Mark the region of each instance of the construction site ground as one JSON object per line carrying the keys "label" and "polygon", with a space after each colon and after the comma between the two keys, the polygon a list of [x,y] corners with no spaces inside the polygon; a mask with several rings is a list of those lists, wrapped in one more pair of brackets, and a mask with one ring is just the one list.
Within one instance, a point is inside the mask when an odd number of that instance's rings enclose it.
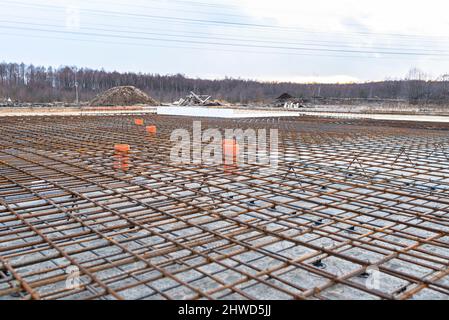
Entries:
{"label": "construction site ground", "polygon": [[[193,117],[140,113],[138,117],[157,128],[157,134],[148,134],[143,126],[135,125],[134,115],[25,115],[0,118],[0,299],[445,299],[449,299],[449,123],[390,121],[366,119],[336,119],[307,116],[242,118],[237,119],[201,118],[203,128],[279,129],[279,164],[276,170],[258,164],[243,164],[229,171],[221,165],[175,164],[170,161],[171,133],[180,127],[192,131]],[[130,150],[126,157],[126,170],[117,166],[115,144],[129,144]],[[73,269],[79,277],[76,288],[67,285]],[[367,281],[373,269],[376,276],[373,282]]]}

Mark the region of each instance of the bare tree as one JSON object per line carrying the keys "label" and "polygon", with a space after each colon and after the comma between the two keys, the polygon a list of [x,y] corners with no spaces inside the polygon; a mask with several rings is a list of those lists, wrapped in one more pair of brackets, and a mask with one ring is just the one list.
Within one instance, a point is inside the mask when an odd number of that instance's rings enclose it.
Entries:
{"label": "bare tree", "polygon": [[112,87],[120,85],[133,85],[164,102],[170,102],[186,96],[191,91],[209,95],[215,98],[235,102],[270,102],[282,93],[286,92],[306,100],[313,99],[318,95],[320,99],[356,99],[407,99],[411,102],[416,103],[428,102],[445,103],[449,102],[449,75],[442,76],[433,82],[422,70],[414,68],[407,75],[404,80],[395,80],[389,79],[377,82],[336,84],[302,84],[286,82],[259,82],[252,80],[226,78],[222,80],[206,80],[189,78],[181,74],[169,75],[163,75],[148,73],[131,73],[107,72],[103,70],[95,70],[87,68],[78,68],[75,74],[73,67],[62,66],[58,68],[37,66],[2,62],[0,66],[0,100],[10,98],[17,101],[42,102],[58,101],[73,102],[76,96],[75,87],[77,81],[80,97],[84,101],[92,99],[95,95]]}

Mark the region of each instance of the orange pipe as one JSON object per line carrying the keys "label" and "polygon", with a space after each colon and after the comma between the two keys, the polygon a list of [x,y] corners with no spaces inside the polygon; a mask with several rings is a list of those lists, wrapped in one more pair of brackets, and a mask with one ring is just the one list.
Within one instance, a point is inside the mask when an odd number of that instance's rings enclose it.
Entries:
{"label": "orange pipe", "polygon": [[114,165],[114,169],[119,170],[127,171],[129,168],[129,158],[128,153],[130,150],[130,146],[127,144],[118,144],[114,145],[114,147],[115,152],[114,157],[115,158]]}
{"label": "orange pipe", "polygon": [[157,130],[156,126],[152,125],[154,126],[148,126],[146,127],[146,131],[151,134],[155,134],[157,131]]}
{"label": "orange pipe", "polygon": [[223,139],[222,146],[224,155],[231,155],[235,157],[236,157],[239,152],[239,146],[234,139]]}
{"label": "orange pipe", "polygon": [[127,144],[118,144],[114,145],[114,150],[117,152],[129,152],[130,150],[130,146]]}
{"label": "orange pipe", "polygon": [[237,162],[237,158],[239,151],[239,146],[236,142],[235,139],[223,139],[222,144],[223,154],[224,172],[228,174],[236,174],[236,170],[238,165]]}

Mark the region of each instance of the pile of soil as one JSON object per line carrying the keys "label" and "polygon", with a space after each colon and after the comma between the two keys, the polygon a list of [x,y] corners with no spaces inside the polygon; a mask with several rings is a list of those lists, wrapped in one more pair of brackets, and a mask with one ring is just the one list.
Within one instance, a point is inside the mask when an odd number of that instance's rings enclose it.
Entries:
{"label": "pile of soil", "polygon": [[139,89],[133,86],[118,86],[110,89],[100,94],[91,101],[90,104],[92,106],[130,106],[140,104],[155,106],[160,104],[155,100]]}
{"label": "pile of soil", "polygon": [[284,93],[277,98],[275,99],[278,100],[288,100],[294,98],[294,97],[287,93]]}

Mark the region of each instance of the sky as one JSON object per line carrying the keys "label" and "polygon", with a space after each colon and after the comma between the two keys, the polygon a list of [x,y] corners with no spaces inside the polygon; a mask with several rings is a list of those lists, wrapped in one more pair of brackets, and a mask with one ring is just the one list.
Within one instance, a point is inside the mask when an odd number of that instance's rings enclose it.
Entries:
{"label": "sky", "polygon": [[132,2],[121,0],[24,0],[14,1],[0,0],[0,61],[59,67],[63,65],[93,68],[111,71],[169,74],[183,74],[189,77],[215,79],[222,79],[226,77],[272,81],[313,82],[361,82],[404,78],[410,69],[417,68],[425,72],[430,80],[449,73],[449,2],[441,0],[416,1],[412,0],[316,0],[312,1],[294,0],[216,0],[137,0]]}

